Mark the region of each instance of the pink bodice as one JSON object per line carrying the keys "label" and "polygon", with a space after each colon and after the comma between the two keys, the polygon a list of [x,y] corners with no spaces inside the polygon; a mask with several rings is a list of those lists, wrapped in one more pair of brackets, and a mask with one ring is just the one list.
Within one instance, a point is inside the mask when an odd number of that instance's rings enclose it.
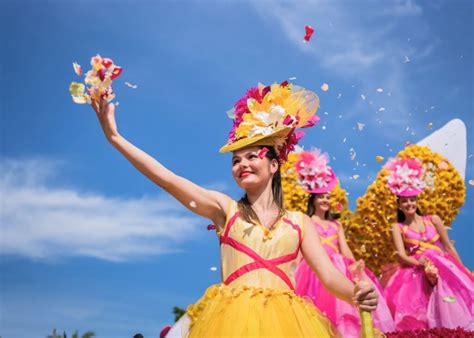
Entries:
{"label": "pink bodice", "polygon": [[425,231],[421,232],[416,231],[409,228],[409,226],[401,223],[399,225],[401,229],[404,242],[407,249],[410,255],[423,253],[428,250],[443,252],[443,247],[438,233],[436,228],[433,224],[430,216],[423,216],[423,220]]}
{"label": "pink bodice", "polygon": [[330,225],[327,229],[318,223],[313,221],[318,232],[323,246],[326,251],[329,255],[336,253],[340,253],[338,239],[338,232],[339,224],[334,221],[330,221]]}

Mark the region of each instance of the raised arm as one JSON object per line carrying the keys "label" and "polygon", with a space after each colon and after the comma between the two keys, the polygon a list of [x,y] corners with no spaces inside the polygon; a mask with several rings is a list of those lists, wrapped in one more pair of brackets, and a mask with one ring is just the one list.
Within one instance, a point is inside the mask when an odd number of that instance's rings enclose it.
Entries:
{"label": "raised arm", "polygon": [[341,224],[337,222],[338,226],[338,241],[340,249],[342,255],[353,260],[355,260],[354,256],[351,250],[348,245],[345,237],[344,230],[342,224]]}
{"label": "raised arm", "polygon": [[392,224],[392,238],[397,251],[398,256],[401,261],[405,264],[413,266],[419,266],[424,265],[421,263],[416,259],[407,255],[406,252],[402,236],[401,234],[399,225],[397,223],[393,223],[395,224]]}
{"label": "raised arm", "polygon": [[214,191],[205,189],[184,178],[177,175],[165,167],[155,159],[143,151],[132,144],[119,134],[115,118],[115,104],[108,104],[103,98],[99,102],[93,101],[92,106],[96,113],[107,140],[136,168],[143,174],[174,197],[186,207],[193,212],[209,219],[216,225],[220,227],[224,226],[227,208],[231,200],[227,195]]}
{"label": "raised arm", "polygon": [[355,287],[353,283],[337,270],[330,260],[321,243],[319,236],[314,228],[310,219],[307,215],[304,215],[304,222],[305,234],[302,243],[301,249],[304,259],[317,275],[327,289],[338,297],[351,304],[358,304],[362,310],[372,311],[376,308],[377,302],[377,294],[372,284],[362,284]]}
{"label": "raised arm", "polygon": [[442,242],[444,249],[448,252],[457,260],[462,264],[462,263],[461,259],[456,250],[454,246],[449,239],[449,237],[443,222],[440,217],[436,215],[432,215],[431,219],[433,224],[435,225],[437,231],[440,236],[441,244]]}

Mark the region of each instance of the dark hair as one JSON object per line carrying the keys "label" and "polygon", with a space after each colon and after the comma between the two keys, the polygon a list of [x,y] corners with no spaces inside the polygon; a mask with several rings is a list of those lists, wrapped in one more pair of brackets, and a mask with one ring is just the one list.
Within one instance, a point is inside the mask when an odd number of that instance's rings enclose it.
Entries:
{"label": "dark hair", "polygon": [[[266,153],[265,157],[269,159],[270,161],[274,160],[278,160],[278,169],[275,173],[272,179],[272,192],[274,201],[277,205],[279,209],[279,218],[284,215],[285,211],[283,204],[283,196],[281,184],[280,164],[277,153],[274,147],[266,146],[269,151]],[[246,194],[238,201],[238,207],[240,214],[241,218],[245,221],[254,224],[260,221],[257,215],[251,205]],[[264,146],[259,146],[260,150]]]}
{"label": "dark hair", "polygon": [[[397,210],[397,222],[399,223],[403,223],[406,219],[405,215],[398,207]],[[416,214],[417,214],[421,216],[423,216],[423,215],[417,205]],[[397,196],[397,205],[399,205],[400,201],[400,196]]]}
{"label": "dark hair", "polygon": [[[315,214],[314,200],[318,194],[312,193],[311,194],[308,200],[307,209],[307,215],[311,217],[311,216]],[[337,220],[341,215],[337,213],[334,213],[329,210],[325,212],[324,219],[327,220]]]}

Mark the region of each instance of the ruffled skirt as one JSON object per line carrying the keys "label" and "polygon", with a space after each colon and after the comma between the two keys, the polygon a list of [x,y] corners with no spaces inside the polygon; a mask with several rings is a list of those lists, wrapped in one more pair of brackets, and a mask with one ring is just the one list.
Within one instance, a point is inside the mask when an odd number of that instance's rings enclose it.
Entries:
{"label": "ruffled skirt", "polygon": [[[441,327],[450,328],[462,327],[473,331],[474,284],[472,275],[448,253],[438,253],[431,250],[422,254],[431,260],[438,270],[438,280],[435,286],[429,284],[422,267],[399,266],[389,280],[385,289],[388,303],[393,313],[397,330],[409,330]],[[419,259],[420,255],[414,256]]]}
{"label": "ruffled skirt", "polygon": [[340,337],[326,318],[318,312],[311,303],[297,296],[291,291],[281,291],[270,289],[241,286],[236,288],[222,284],[218,284],[208,288],[202,298],[195,304],[189,306],[187,312],[191,320],[189,337]]}
{"label": "ruffled skirt", "polygon": [[[296,293],[301,296],[310,298],[320,311],[328,317],[336,328],[345,338],[352,337],[359,337],[361,328],[359,312],[356,307],[336,297],[327,290],[313,271],[303,259],[298,266],[296,273]],[[364,269],[365,274],[375,287],[378,293],[378,303],[377,308],[372,314],[375,329],[384,332],[390,332],[394,330],[394,322],[389,308],[385,300],[384,293],[382,288],[375,275],[369,269]],[[352,276],[349,269],[350,265],[356,263],[352,260],[347,258],[340,254],[330,255],[331,260],[337,269],[350,280],[353,280]]]}

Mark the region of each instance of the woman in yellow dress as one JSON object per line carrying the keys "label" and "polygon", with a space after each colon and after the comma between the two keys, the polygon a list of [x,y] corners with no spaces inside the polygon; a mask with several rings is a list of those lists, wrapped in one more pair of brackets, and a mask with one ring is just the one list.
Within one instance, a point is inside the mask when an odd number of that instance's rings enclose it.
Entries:
{"label": "woman in yellow dress", "polygon": [[246,193],[238,202],[219,192],[203,188],[173,173],[156,160],[129,142],[119,134],[114,115],[115,106],[102,99],[92,103],[108,141],[132,163],[142,173],[193,212],[210,220],[215,224],[221,245],[222,283],[210,287],[199,301],[187,309],[191,321],[188,337],[329,337],[338,335],[329,322],[311,303],[294,294],[295,281],[294,276],[298,255],[300,251],[325,286],[338,297],[367,311],[373,311],[377,304],[377,294],[372,286],[367,284],[354,285],[332,265],[308,216],[302,213],[285,211],[283,207],[279,167],[302,135],[295,128],[313,126],[317,121],[315,114],[320,101],[314,93],[286,82],[252,88],[236,103],[230,117],[235,121],[227,143],[220,152],[232,152],[232,175],[236,182]]}

